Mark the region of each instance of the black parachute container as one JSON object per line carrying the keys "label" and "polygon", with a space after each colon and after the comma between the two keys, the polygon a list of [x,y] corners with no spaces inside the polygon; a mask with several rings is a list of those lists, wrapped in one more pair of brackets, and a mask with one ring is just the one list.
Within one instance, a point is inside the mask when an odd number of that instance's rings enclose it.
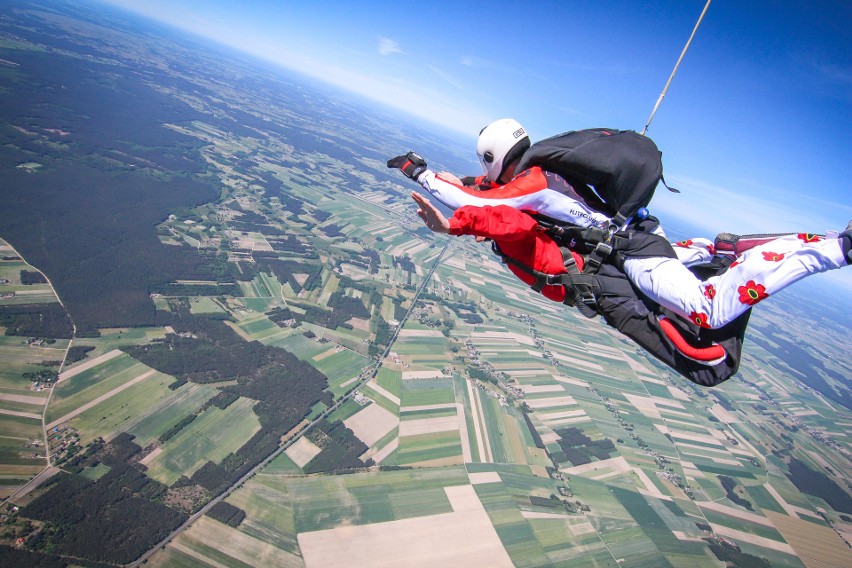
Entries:
{"label": "black parachute container", "polygon": [[536,165],[546,171],[555,173],[567,180],[587,203],[613,219],[613,224],[620,226],[641,208],[648,205],[663,174],[660,150],[651,139],[634,131],[597,128],[568,132],[534,143],[523,155],[516,171],[522,171]]}

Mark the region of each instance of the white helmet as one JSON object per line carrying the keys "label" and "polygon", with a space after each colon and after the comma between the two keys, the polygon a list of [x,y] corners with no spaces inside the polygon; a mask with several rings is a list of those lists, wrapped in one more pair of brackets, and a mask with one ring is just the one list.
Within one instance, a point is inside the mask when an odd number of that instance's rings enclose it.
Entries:
{"label": "white helmet", "polygon": [[530,140],[524,128],[515,119],[501,119],[491,123],[481,130],[477,143],[477,154],[487,176],[491,180],[497,182],[504,172],[507,165],[519,158],[531,145]]}

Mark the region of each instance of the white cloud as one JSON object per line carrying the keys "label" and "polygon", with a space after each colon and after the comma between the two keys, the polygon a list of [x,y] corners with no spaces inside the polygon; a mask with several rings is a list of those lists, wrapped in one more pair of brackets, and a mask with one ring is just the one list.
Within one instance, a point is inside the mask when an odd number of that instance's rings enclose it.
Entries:
{"label": "white cloud", "polygon": [[383,38],[379,38],[378,50],[381,55],[385,56],[395,54],[402,54],[403,52],[397,42],[391,39],[381,37]]}
{"label": "white cloud", "polygon": [[797,194],[775,188],[759,187],[753,182],[742,184],[745,190],[733,190],[702,180],[676,174],[666,175],[667,182],[683,192],[679,194],[670,193],[661,185],[654,197],[650,207],[653,213],[664,221],[668,218],[676,219],[707,232],[704,236],[712,236],[719,232],[750,233],[811,231],[821,233],[831,229],[838,230],[845,228],[846,218],[852,216],[852,208],[842,204],[819,200],[810,195]]}
{"label": "white cloud", "polygon": [[464,90],[464,86],[457,80],[452,76],[444,71],[435,66],[430,64],[426,67],[442,79],[454,87],[459,90]]}

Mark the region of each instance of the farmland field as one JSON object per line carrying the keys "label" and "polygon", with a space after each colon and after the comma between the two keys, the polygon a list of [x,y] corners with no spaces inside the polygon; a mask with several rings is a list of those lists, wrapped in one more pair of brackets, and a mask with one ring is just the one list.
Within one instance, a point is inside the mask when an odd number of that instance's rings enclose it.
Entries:
{"label": "farmland field", "polygon": [[404,407],[442,404],[454,402],[455,398],[452,379],[418,379],[416,380],[409,380],[402,383],[400,399]]}
{"label": "farmland field", "polygon": [[45,418],[47,422],[52,422],[58,419],[129,381],[144,374],[152,369],[126,355],[122,354],[96,366],[76,374],[68,379],[60,378],[60,382],[54,389],[53,397]]}
{"label": "farmland field", "polygon": [[7,392],[26,391],[32,380],[25,378],[24,373],[35,371],[34,366],[39,364],[41,368],[57,370],[55,366],[40,365],[47,361],[61,361],[68,344],[68,340],[57,340],[54,344],[41,346],[27,343],[29,338],[13,336],[6,336],[0,335],[0,360],[4,361],[0,369],[0,392]]}
{"label": "farmland field", "polygon": [[238,449],[242,443],[261,428],[256,416],[251,409],[255,401],[243,398],[222,410],[215,407],[208,408],[176,435],[160,446],[162,451],[157,457],[147,463],[149,476],[169,485],[183,475],[189,477],[208,460],[217,463],[230,453]]}
{"label": "farmland field", "polygon": [[226,313],[225,309],[217,302],[210,298],[203,297],[199,298],[193,298],[191,301],[191,313],[198,314],[222,314]]}
{"label": "farmland field", "polygon": [[99,436],[110,439],[116,434],[125,431],[134,434],[136,443],[144,447],[151,443],[186,415],[197,409],[218,392],[213,388],[201,385],[187,384],[173,391],[167,387],[175,381],[173,377],[157,373],[151,376],[141,383],[122,391],[109,399],[76,417],[72,424],[79,432],[82,439],[89,440]]}
{"label": "farmland field", "polygon": [[[167,332],[166,327],[140,327],[138,328],[123,328],[103,329],[100,336],[96,338],[78,338],[74,340],[74,345],[78,346],[93,347],[94,349],[88,353],[85,359],[71,367],[72,371],[75,366],[83,365],[99,356],[128,345],[140,345],[164,338]],[[66,367],[63,371],[69,371]]]}

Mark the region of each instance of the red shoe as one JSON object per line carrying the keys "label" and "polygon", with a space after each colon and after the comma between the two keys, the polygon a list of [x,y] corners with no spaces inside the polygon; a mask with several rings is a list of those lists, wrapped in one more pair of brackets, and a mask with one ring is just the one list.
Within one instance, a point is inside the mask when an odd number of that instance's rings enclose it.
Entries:
{"label": "red shoe", "polygon": [[737,235],[729,233],[721,233],[715,237],[714,247],[717,254],[738,256],[751,249],[781,237],[789,235],[790,233],[763,234]]}

